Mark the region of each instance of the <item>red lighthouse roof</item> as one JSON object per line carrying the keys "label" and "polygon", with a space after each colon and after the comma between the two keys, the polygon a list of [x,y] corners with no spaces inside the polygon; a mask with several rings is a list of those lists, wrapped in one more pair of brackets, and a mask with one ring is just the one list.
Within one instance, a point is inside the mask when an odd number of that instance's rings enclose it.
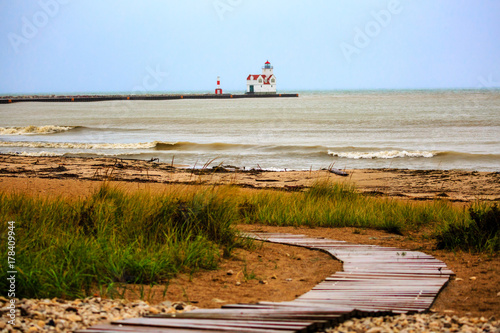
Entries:
{"label": "red lighthouse roof", "polygon": [[268,61],[266,61],[265,64],[270,64],[270,62]]}

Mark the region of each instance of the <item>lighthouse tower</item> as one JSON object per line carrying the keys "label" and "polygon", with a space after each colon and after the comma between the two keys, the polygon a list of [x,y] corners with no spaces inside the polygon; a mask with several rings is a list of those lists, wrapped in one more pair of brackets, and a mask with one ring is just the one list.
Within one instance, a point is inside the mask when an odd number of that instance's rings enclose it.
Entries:
{"label": "lighthouse tower", "polygon": [[271,77],[269,76],[273,75],[273,65],[272,67],[269,61],[266,61],[263,67],[262,68],[262,74]]}
{"label": "lighthouse tower", "polygon": [[222,90],[220,86],[220,78],[218,75],[217,80],[217,88],[215,90],[215,94],[218,95],[222,95]]}
{"label": "lighthouse tower", "polygon": [[247,80],[247,85],[246,94],[276,94],[276,79],[273,73],[273,67],[269,61],[266,61],[262,69],[262,74],[252,74],[248,75]]}

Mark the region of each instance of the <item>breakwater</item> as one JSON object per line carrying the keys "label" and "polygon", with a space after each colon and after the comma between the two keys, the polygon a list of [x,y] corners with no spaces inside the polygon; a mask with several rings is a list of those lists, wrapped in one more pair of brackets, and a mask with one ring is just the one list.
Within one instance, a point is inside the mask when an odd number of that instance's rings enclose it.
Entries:
{"label": "breakwater", "polygon": [[203,94],[173,94],[151,95],[86,95],[64,96],[57,96],[53,95],[47,96],[12,96],[0,97],[0,104],[4,104],[20,102],[91,102],[117,100],[166,100],[189,99],[219,99],[242,98],[269,98],[292,97],[298,97],[300,94],[292,93],[284,93],[282,94]]}

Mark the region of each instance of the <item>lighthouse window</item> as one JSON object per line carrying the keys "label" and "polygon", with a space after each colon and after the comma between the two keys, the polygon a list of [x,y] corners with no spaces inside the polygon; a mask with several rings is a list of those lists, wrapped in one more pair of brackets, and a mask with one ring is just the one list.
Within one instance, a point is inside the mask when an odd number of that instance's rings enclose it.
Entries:
{"label": "lighthouse window", "polygon": [[260,83],[262,83],[262,79],[260,77],[258,81]]}
{"label": "lighthouse window", "polygon": [[272,80],[271,78],[271,83],[274,83],[275,81],[274,77]]}

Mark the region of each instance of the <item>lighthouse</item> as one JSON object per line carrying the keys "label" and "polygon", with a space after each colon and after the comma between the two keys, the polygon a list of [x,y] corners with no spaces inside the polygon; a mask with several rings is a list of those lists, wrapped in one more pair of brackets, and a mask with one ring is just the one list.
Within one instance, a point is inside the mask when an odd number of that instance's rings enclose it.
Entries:
{"label": "lighthouse", "polygon": [[218,75],[217,80],[217,88],[215,90],[215,94],[218,95],[222,95],[222,90],[220,86],[220,78]]}
{"label": "lighthouse", "polygon": [[266,61],[266,62],[262,68],[262,73],[263,75],[267,75],[269,76],[273,75],[273,65],[272,67],[269,61]]}
{"label": "lighthouse", "polygon": [[269,61],[266,61],[262,69],[262,74],[252,74],[248,75],[247,80],[247,85],[246,94],[276,94],[276,79],[273,73],[273,67]]}

